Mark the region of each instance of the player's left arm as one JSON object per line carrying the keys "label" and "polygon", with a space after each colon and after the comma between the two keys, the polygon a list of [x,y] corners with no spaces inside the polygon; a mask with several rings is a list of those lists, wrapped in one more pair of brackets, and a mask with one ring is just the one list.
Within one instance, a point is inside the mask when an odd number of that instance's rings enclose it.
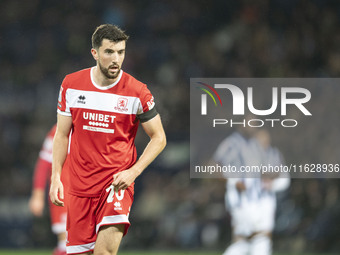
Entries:
{"label": "player's left arm", "polygon": [[149,142],[145,148],[142,154],[135,164],[130,168],[124,171],[118,173],[113,176],[113,185],[115,186],[116,190],[125,189],[131,185],[135,180],[154,159],[159,155],[166,145],[166,138],[165,134],[159,114],[158,113],[155,117],[141,124],[143,128],[146,133],[150,138]]}

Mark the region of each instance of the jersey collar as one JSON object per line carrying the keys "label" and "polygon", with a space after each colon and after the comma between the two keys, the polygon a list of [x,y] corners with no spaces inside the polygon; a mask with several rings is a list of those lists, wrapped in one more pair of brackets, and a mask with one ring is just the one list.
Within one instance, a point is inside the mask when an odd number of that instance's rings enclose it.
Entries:
{"label": "jersey collar", "polygon": [[107,86],[100,86],[97,84],[95,82],[93,78],[93,74],[94,68],[97,66],[93,66],[90,71],[90,75],[92,84],[98,89],[102,90],[106,90],[111,88],[115,86],[120,80],[122,76],[123,72],[123,70],[120,70],[120,72],[118,76],[118,79],[113,83]]}

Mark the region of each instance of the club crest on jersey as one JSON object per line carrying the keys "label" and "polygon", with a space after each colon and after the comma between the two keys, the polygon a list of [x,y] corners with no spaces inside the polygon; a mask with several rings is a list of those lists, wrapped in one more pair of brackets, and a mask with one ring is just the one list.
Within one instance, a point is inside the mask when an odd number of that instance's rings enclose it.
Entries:
{"label": "club crest on jersey", "polygon": [[119,97],[117,101],[117,105],[114,109],[119,111],[124,112],[128,111],[127,105],[128,103],[128,99],[123,97]]}

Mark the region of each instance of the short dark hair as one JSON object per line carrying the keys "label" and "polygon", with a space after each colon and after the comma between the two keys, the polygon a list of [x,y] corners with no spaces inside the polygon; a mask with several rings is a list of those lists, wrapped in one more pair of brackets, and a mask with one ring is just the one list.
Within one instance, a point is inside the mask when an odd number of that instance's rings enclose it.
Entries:
{"label": "short dark hair", "polygon": [[111,41],[116,43],[122,41],[127,41],[129,37],[129,36],[125,34],[125,32],[118,27],[118,26],[110,24],[103,24],[99,26],[98,26],[94,32],[92,36],[92,47],[96,49],[98,49],[102,44],[103,39],[107,39]]}

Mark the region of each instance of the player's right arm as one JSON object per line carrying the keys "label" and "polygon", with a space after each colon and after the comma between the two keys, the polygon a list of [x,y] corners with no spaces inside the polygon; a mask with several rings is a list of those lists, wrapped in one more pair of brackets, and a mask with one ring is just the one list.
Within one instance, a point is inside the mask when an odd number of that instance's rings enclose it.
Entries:
{"label": "player's right arm", "polygon": [[64,202],[62,200],[64,197],[64,192],[62,183],[60,178],[61,176],[62,168],[67,156],[69,140],[69,136],[72,126],[72,117],[63,115],[58,113],[57,120],[57,127],[53,143],[53,154],[52,167],[51,182],[50,191],[49,195],[52,203],[58,206],[64,206]]}

